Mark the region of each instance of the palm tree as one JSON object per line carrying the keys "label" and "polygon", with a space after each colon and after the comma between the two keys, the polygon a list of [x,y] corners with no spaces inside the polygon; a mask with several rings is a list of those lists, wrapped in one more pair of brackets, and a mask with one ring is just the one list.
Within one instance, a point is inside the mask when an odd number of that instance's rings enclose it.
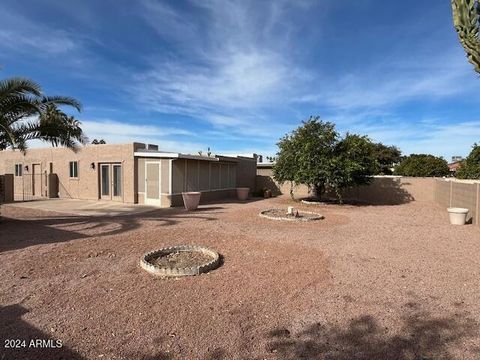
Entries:
{"label": "palm tree", "polygon": [[42,94],[40,85],[29,79],[13,77],[8,79],[0,80],[0,151],[10,147],[25,152],[29,140],[38,139],[50,143],[54,146],[65,146],[75,151],[79,144],[85,144],[87,140],[80,126],[80,122],[60,110],[57,106],[66,105],[81,111],[81,104],[73,98],[60,96],[46,96]]}
{"label": "palm tree", "polygon": [[29,135],[49,142],[54,146],[63,146],[76,150],[77,143],[84,144],[88,141],[80,127],[81,123],[73,117],[68,115],[63,112],[54,104],[50,104],[45,107],[45,110],[41,112],[38,123],[31,124],[34,131]]}

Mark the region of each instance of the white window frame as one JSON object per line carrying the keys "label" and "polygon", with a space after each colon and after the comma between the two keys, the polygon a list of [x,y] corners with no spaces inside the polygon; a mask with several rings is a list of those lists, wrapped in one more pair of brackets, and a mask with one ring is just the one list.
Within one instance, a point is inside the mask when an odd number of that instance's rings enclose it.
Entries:
{"label": "white window frame", "polygon": [[69,164],[69,178],[74,179],[78,179],[79,177],[78,170],[78,161],[70,161]]}
{"label": "white window frame", "polygon": [[15,176],[18,177],[22,177],[23,175],[23,164],[15,164]]}

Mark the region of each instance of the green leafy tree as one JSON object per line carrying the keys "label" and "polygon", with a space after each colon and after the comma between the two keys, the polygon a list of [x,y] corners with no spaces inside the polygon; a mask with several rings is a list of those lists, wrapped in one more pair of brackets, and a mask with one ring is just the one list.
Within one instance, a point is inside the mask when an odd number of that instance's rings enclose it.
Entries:
{"label": "green leafy tree", "polygon": [[290,182],[292,186],[300,184],[308,185],[314,196],[320,199],[327,189],[334,190],[341,200],[340,194],[342,189],[349,186],[364,184],[370,181],[369,175],[373,175],[376,169],[376,163],[373,153],[373,145],[368,138],[348,133],[342,140],[335,129],[334,123],[321,121],[318,116],[311,118],[290,134],[285,135],[278,143],[279,150],[276,157],[276,162],[273,168],[273,177],[280,183]]}
{"label": "green leafy tree", "polygon": [[460,42],[466,53],[468,60],[474,67],[476,72],[480,74],[480,51],[479,28],[479,20],[480,8],[478,0],[451,0],[454,26],[458,34]]}
{"label": "green leafy tree", "polygon": [[462,163],[460,167],[456,172],[455,176],[460,179],[480,179],[480,145],[475,143],[472,148],[471,152],[467,157]]}
{"label": "green leafy tree", "polygon": [[435,177],[448,176],[450,172],[449,171],[448,164],[446,160],[442,158],[427,154],[412,154],[412,155],[405,157],[401,163],[395,168],[395,174],[399,175],[417,177]]}
{"label": "green leafy tree", "polygon": [[362,185],[370,183],[372,179],[371,175],[375,174],[378,170],[378,165],[374,154],[375,146],[367,136],[363,136],[347,133],[345,137],[339,141],[336,147],[334,158],[332,160],[333,165],[331,169],[331,176],[329,183],[341,200],[341,190],[349,187]]}
{"label": "green leafy tree", "polygon": [[331,177],[332,160],[334,156],[335,148],[338,142],[338,135],[332,123],[320,121],[318,117],[312,117],[307,121],[303,122],[303,126],[299,127],[290,134],[285,135],[278,143],[279,151],[277,154],[277,160],[273,168],[273,175],[275,180],[282,184],[288,181],[292,184],[304,184],[308,186],[317,197],[320,197],[325,191]]}
{"label": "green leafy tree", "polygon": [[63,105],[70,106],[80,111],[81,107],[80,103],[73,98],[60,96],[43,96],[40,85],[28,79],[20,78],[0,79],[0,151],[9,148],[15,148],[25,152],[29,140],[37,139],[50,143],[55,146],[64,146],[76,150],[78,145],[87,142],[85,137],[78,121],[62,112],[57,106]]}
{"label": "green leafy tree", "polygon": [[388,146],[381,143],[375,143],[374,146],[374,154],[379,166],[378,165],[377,175],[390,175],[393,173],[391,169],[397,164],[401,162],[401,151],[397,147],[393,146]]}

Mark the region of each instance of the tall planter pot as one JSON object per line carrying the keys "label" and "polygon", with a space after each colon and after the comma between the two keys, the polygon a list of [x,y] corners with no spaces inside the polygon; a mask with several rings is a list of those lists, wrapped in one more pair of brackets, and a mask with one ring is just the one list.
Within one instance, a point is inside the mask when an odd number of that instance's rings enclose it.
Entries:
{"label": "tall planter pot", "polygon": [[198,208],[201,196],[201,192],[182,192],[182,196],[184,204],[185,207],[187,211],[192,211]]}
{"label": "tall planter pot", "polygon": [[449,214],[450,223],[453,225],[465,225],[467,219],[468,209],[464,208],[448,208],[447,210]]}
{"label": "tall planter pot", "polygon": [[248,195],[249,195],[250,188],[246,187],[238,187],[240,188],[236,188],[236,190],[237,196],[240,201],[244,201],[248,199]]}

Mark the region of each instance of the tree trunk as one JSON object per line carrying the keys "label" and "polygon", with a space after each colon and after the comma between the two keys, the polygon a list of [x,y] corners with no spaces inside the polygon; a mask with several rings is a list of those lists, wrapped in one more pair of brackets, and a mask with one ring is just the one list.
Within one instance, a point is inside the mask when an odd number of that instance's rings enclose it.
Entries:
{"label": "tree trunk", "polygon": [[325,189],[323,185],[324,184],[316,184],[312,186],[312,195],[315,199],[320,200],[321,200],[323,194]]}
{"label": "tree trunk", "polygon": [[293,201],[294,199],[294,183],[292,180],[290,183],[290,196]]}

